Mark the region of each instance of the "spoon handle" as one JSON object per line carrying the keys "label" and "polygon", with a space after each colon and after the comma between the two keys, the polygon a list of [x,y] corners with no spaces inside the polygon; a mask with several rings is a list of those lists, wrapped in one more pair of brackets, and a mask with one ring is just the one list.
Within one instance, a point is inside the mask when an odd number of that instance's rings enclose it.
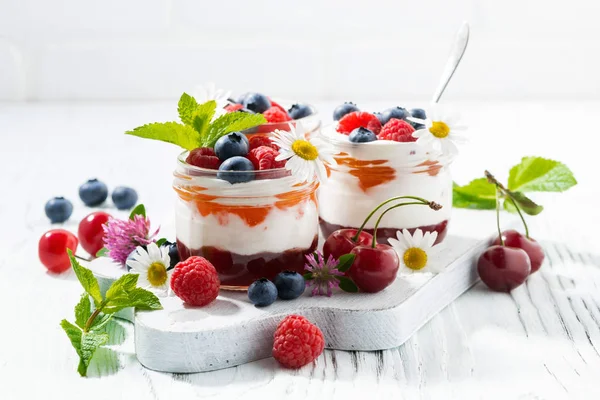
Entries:
{"label": "spoon handle", "polygon": [[432,103],[438,103],[447,86],[458,66],[466,50],[469,39],[469,32],[470,30],[468,22],[464,22],[457,34],[456,37],[453,48],[447,61],[444,70],[437,88],[432,98]]}

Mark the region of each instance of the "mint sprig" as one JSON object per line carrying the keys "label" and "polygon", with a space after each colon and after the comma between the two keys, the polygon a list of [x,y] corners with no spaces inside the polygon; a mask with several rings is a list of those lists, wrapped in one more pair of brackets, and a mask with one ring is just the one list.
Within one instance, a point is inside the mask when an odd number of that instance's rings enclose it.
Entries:
{"label": "mint sprig", "polygon": [[238,112],[224,114],[213,121],[217,105],[215,101],[211,100],[199,105],[193,96],[183,93],[178,103],[178,112],[181,122],[149,123],[124,133],[148,139],[158,140],[178,145],[187,150],[192,150],[199,147],[213,147],[219,138],[232,132],[249,129],[267,122],[263,115]]}
{"label": "mint sprig", "polygon": [[[72,267],[85,292],[75,307],[75,324],[63,319],[60,324],[76,351],[80,359],[78,370],[81,376],[86,376],[89,365],[97,349],[109,341],[109,335],[103,329],[115,313],[125,308],[132,307],[144,310],[156,310],[162,308],[159,299],[152,293],[137,286],[138,274],[125,274],[111,285],[103,297],[101,293],[98,282],[91,271],[80,265],[69,248],[68,253]],[[92,312],[92,301],[95,308]]]}

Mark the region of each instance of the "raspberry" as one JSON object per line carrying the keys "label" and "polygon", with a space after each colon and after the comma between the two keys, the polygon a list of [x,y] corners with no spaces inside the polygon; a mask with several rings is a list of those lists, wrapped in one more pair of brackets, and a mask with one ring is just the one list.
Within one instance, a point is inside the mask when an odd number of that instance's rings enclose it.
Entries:
{"label": "raspberry", "polygon": [[381,129],[381,124],[379,120],[376,116],[372,114],[367,112],[356,111],[347,114],[342,117],[339,121],[337,130],[341,133],[348,135],[355,129],[361,127],[366,128],[378,135]]}
{"label": "raspberry", "polygon": [[274,334],[273,355],[276,360],[283,366],[289,368],[299,368],[312,362],[323,352],[324,346],[324,339],[323,334],[320,329],[305,318],[298,315],[289,315],[280,322]]}
{"label": "raspberry", "polygon": [[380,140],[390,140],[400,142],[413,142],[418,139],[412,136],[412,134],[415,130],[408,122],[394,118],[392,118],[384,125],[377,137]]}
{"label": "raspberry", "polygon": [[224,107],[224,109],[228,112],[234,112],[243,109],[243,105],[241,104],[230,104]]}
{"label": "raspberry", "polygon": [[247,158],[253,163],[255,170],[263,170],[279,168],[283,168],[285,165],[285,161],[275,161],[275,159],[279,154],[279,152],[270,147],[265,146],[261,146],[249,151]]}
{"label": "raspberry", "polygon": [[270,147],[275,150],[278,150],[278,148],[267,136],[263,136],[258,135],[250,137],[249,142],[249,149],[252,150],[259,147],[263,146]]}
{"label": "raspberry", "polygon": [[220,282],[216,271],[214,267],[207,259],[197,256],[192,256],[186,260],[178,263],[175,267],[171,277],[171,288],[176,295],[186,303],[193,306],[204,306],[210,303],[216,299],[219,292]]}
{"label": "raspberry", "polygon": [[277,108],[286,113],[287,114],[288,114],[287,110],[282,106],[271,99],[269,97],[269,99],[271,103],[271,108]]}
{"label": "raspberry", "polygon": [[218,169],[221,163],[221,161],[217,158],[213,149],[209,148],[196,148],[190,152],[186,159],[186,162],[197,167],[212,169]]}
{"label": "raspberry", "polygon": [[290,121],[291,119],[287,113],[287,112],[277,107],[273,106],[267,110],[263,113],[263,115],[267,121],[267,122],[272,123],[279,123],[283,122]]}

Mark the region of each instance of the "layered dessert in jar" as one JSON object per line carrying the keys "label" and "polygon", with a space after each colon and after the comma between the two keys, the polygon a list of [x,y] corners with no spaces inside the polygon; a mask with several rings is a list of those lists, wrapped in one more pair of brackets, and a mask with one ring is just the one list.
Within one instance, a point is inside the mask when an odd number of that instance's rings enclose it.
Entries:
{"label": "layered dessert in jar", "polygon": [[[359,228],[370,211],[391,197],[408,195],[422,197],[443,206],[438,212],[426,207],[403,207],[386,214],[381,221],[377,236],[379,243],[387,243],[388,238],[395,238],[397,230],[407,229],[412,233],[417,229],[427,232],[437,232],[437,242],[441,242],[446,235],[452,207],[452,180],[449,169],[456,152],[454,142],[460,126],[454,125],[455,121],[433,110],[429,119],[424,109],[407,110],[400,107],[391,108],[379,113],[362,112],[353,103],[346,103],[336,108],[334,115],[335,122],[322,130],[320,137],[335,149],[337,164],[327,165],[329,178],[321,184],[318,195],[319,203],[320,227],[325,238],[334,231],[343,228]],[[365,230],[371,233],[376,219],[370,219]]]}

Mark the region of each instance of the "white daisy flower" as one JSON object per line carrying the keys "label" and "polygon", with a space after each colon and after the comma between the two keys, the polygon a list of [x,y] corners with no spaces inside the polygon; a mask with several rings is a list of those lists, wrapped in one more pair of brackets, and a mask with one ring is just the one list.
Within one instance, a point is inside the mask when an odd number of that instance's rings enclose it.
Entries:
{"label": "white daisy flower", "polygon": [[424,235],[422,229],[417,229],[411,237],[409,230],[405,229],[397,232],[397,239],[391,238],[387,240],[397,253],[399,257],[402,268],[402,272],[409,274],[427,272],[436,273],[443,272],[444,268],[437,259],[437,255],[440,245],[434,245],[437,236],[437,232],[426,232]]}
{"label": "white daisy flower", "polygon": [[425,120],[411,117],[407,118],[411,121],[424,125],[423,129],[417,130],[411,135],[417,139],[416,143],[426,146],[432,146],[446,156],[452,156],[458,154],[458,149],[456,144],[464,143],[466,139],[460,134],[468,128],[466,126],[458,124],[459,118],[457,115],[445,113],[439,107],[434,107],[430,112],[428,118]]}
{"label": "white daisy flower", "polygon": [[226,114],[227,112],[224,107],[228,105],[229,103],[228,99],[231,95],[231,91],[226,91],[226,90],[217,88],[213,82],[210,82],[205,85],[200,85],[195,88],[193,95],[196,100],[199,104],[205,103],[211,100],[215,101],[217,105],[214,115],[212,119],[213,121],[222,115]]}
{"label": "white daisy flower", "polygon": [[289,126],[291,131],[275,130],[274,137],[270,139],[280,147],[279,154],[276,158],[277,161],[287,160],[285,167],[288,170],[301,182],[314,180],[315,174],[321,182],[327,180],[327,173],[324,165],[324,161],[335,166],[336,162],[333,156],[333,149],[327,144],[316,138],[306,139],[305,134],[305,129],[300,122],[295,122],[296,126],[290,122]]}
{"label": "white daisy flower", "polygon": [[172,271],[166,271],[170,264],[170,258],[166,247],[159,247],[153,242],[147,245],[147,250],[140,246],[136,247],[136,252],[126,262],[127,266],[131,267],[132,273],[139,273],[138,286],[151,291],[160,296],[167,296],[170,285],[170,279]]}

